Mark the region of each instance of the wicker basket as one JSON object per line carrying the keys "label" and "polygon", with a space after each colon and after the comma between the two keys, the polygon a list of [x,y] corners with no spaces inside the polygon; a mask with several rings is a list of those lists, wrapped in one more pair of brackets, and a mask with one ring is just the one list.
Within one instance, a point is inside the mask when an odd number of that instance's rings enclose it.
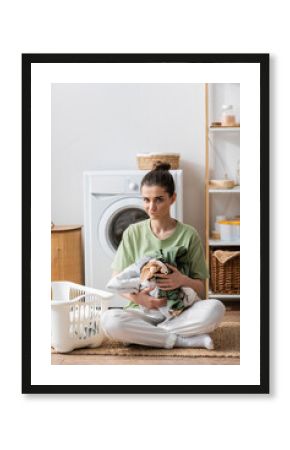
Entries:
{"label": "wicker basket", "polygon": [[211,251],[210,265],[211,279],[211,288],[213,293],[230,294],[240,294],[240,252],[227,252],[228,254],[232,253],[233,255],[229,260],[222,264],[219,260],[215,255],[216,251]]}
{"label": "wicker basket", "polygon": [[137,156],[137,160],[138,168],[141,170],[151,170],[154,168],[154,164],[158,162],[167,163],[171,164],[170,165],[172,170],[175,170],[179,168],[179,163],[180,155],[175,153],[171,153],[165,154],[160,153],[160,154],[151,153],[149,154],[138,154]]}

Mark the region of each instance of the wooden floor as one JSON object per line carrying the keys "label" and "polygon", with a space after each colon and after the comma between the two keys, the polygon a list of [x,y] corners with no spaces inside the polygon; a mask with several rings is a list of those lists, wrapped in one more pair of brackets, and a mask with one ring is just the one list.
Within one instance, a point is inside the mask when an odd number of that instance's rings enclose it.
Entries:
{"label": "wooden floor", "polygon": [[214,358],[210,357],[204,358],[180,358],[159,357],[153,358],[145,357],[141,358],[135,357],[88,355],[68,355],[52,354],[52,365],[240,365],[240,358]]}
{"label": "wooden floor", "polygon": [[[131,357],[103,355],[81,355],[51,354],[51,364],[56,365],[240,365],[240,358],[225,357],[221,358],[206,357],[200,358],[187,358],[177,357],[173,358],[167,357]],[[224,318],[224,322],[240,322],[240,312],[238,306],[234,304],[232,305],[227,305],[227,310]]]}

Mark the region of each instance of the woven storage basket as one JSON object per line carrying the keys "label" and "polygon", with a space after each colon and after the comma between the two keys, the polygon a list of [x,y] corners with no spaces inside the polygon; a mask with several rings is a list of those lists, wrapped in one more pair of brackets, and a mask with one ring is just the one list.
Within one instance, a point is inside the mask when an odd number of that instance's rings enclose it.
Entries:
{"label": "woven storage basket", "polygon": [[213,293],[234,294],[240,294],[240,252],[227,252],[229,253],[237,254],[223,264],[219,261],[215,255],[216,251],[211,251],[211,286]]}
{"label": "woven storage basket", "polygon": [[171,164],[171,170],[175,170],[179,168],[179,164],[180,156],[179,154],[167,153],[169,154],[138,154],[137,156],[137,160],[138,168],[141,170],[151,170],[154,168],[154,164],[158,162],[167,163]]}

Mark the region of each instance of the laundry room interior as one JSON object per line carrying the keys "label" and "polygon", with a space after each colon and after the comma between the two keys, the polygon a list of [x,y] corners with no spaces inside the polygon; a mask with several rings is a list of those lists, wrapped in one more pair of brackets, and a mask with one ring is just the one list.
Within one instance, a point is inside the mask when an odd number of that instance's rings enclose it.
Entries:
{"label": "laundry room interior", "polygon": [[[219,299],[226,309],[223,323],[214,331],[215,349],[210,356],[210,350],[180,349],[175,353],[168,350],[143,349],[101,345],[90,348],[77,332],[80,344],[67,351],[58,351],[52,344],[52,364],[240,364],[240,85],[236,83],[102,83],[54,83],[51,87],[51,262],[52,304],[68,299],[70,311],[76,298],[97,297],[96,305],[100,309],[121,308],[127,303],[124,298],[108,292],[106,286],[112,274],[111,265],[124,231],[130,224],[146,219],[140,188],[141,180],[157,161],[170,162],[177,196],[175,204],[171,208],[171,216],[179,221],[194,227],[200,237],[209,274],[206,284],[206,298]],[[99,299],[97,290],[109,294]],[[68,334],[75,334],[75,329],[68,325]],[[78,306],[78,323],[82,306]],[[94,338],[90,335],[90,345]]]}

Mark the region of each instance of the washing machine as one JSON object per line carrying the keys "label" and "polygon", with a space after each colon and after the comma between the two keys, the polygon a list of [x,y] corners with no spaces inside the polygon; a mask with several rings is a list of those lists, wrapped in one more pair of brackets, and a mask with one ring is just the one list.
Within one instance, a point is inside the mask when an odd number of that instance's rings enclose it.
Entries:
{"label": "washing machine", "polygon": [[[149,218],[143,209],[143,202],[140,192],[141,181],[146,172],[142,170],[118,170],[116,171],[89,171],[83,173],[84,195],[84,241],[85,263],[85,282],[87,286],[104,289],[112,274],[111,264],[122,237],[123,231],[131,224]],[[183,221],[183,183],[182,170],[170,170],[175,183],[177,197],[176,201],[171,207],[171,216],[180,221]],[[117,308],[123,306],[129,301],[116,294],[109,305]]]}

